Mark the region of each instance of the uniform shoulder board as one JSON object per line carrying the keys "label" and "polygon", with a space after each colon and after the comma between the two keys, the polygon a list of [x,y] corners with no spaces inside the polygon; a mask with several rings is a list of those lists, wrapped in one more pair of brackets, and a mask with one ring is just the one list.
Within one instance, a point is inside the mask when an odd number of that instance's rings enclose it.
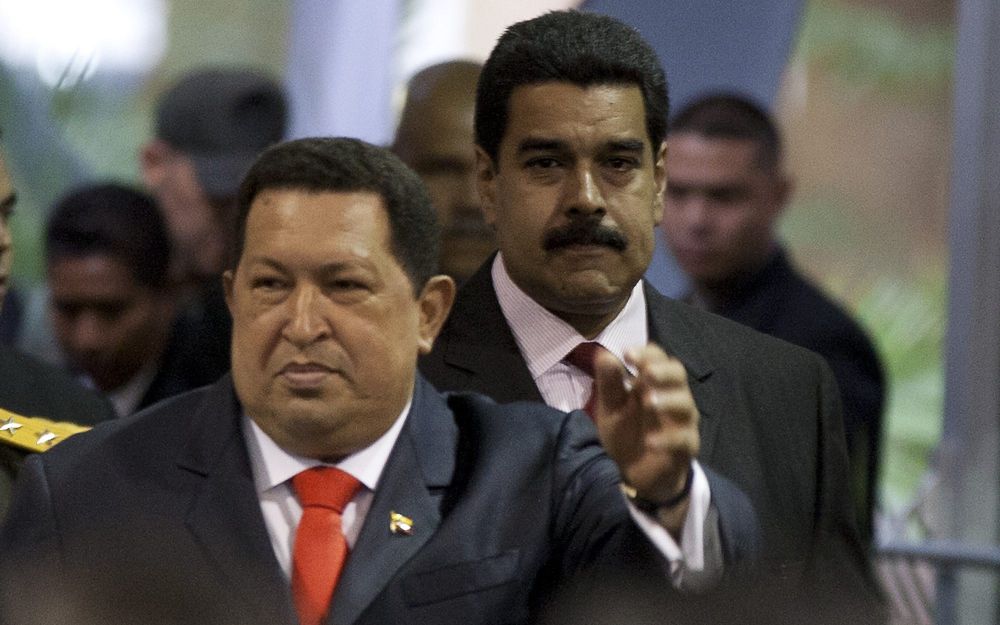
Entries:
{"label": "uniform shoulder board", "polygon": [[0,408],[0,444],[11,446],[30,452],[42,452],[74,434],[86,431],[91,428],[68,422],[58,422],[39,417],[28,417],[19,415]]}

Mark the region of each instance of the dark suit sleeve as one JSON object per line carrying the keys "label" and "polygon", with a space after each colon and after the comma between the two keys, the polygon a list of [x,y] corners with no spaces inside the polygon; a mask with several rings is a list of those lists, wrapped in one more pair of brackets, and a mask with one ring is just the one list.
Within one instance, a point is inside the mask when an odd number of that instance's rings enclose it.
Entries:
{"label": "dark suit sleeve", "polygon": [[[563,550],[563,573],[568,574],[592,568],[603,573],[624,572],[631,576],[662,577],[668,587],[669,568],[661,553],[653,546],[639,527],[633,523],[619,488],[620,476],[617,467],[599,445],[593,425],[582,413],[575,413],[566,420],[560,440],[554,483],[557,541]],[[734,483],[706,469],[712,493],[712,501],[718,512],[718,535],[722,538],[724,566],[751,561],[757,557],[760,547],[760,529],[750,500]]]}
{"label": "dark suit sleeve", "polygon": [[613,579],[655,579],[669,589],[669,571],[664,558],[632,521],[619,487],[619,475],[617,467],[600,446],[593,425],[585,414],[578,411],[565,418],[555,450],[552,485],[553,570],[547,572],[552,578],[568,581],[573,594],[587,593]]}
{"label": "dark suit sleeve", "polygon": [[[810,576],[819,584],[828,584],[832,587],[854,585],[859,588],[872,588],[877,586],[872,578],[866,549],[859,536],[850,490],[848,459],[845,446],[844,423],[839,389],[828,364],[818,358],[821,400],[820,430],[819,434],[821,457],[817,482],[822,490],[817,499],[819,508],[815,514],[817,529],[813,561],[821,564],[813,567]],[[837,579],[844,575],[856,575],[856,580]]]}
{"label": "dark suit sleeve", "polygon": [[711,504],[718,511],[718,526],[717,531],[722,543],[722,552],[725,564],[730,567],[734,566],[742,569],[750,566],[761,557],[762,541],[761,530],[758,517],[749,498],[736,484],[702,464],[703,469],[709,482],[712,500]]}
{"label": "dark suit sleeve", "polygon": [[0,588],[11,588],[10,581],[14,575],[24,575],[26,570],[53,576],[59,573],[59,543],[57,527],[48,480],[44,468],[42,455],[32,455],[25,460],[15,484],[9,509],[0,532]]}

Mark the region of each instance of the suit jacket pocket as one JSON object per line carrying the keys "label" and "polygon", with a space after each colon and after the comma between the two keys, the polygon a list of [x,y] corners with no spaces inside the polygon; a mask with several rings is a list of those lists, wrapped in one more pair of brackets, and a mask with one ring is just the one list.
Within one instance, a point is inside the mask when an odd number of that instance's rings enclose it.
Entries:
{"label": "suit jacket pocket", "polygon": [[500,586],[516,579],[518,570],[519,550],[513,549],[494,556],[473,561],[466,561],[412,574],[403,580],[403,591],[406,602],[412,607],[425,605]]}

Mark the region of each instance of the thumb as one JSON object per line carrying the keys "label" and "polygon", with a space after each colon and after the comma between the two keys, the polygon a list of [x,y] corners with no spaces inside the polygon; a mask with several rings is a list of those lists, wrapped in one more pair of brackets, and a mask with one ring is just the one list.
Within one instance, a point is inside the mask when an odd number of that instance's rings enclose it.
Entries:
{"label": "thumb", "polygon": [[602,350],[595,359],[595,391],[597,395],[597,407],[604,410],[616,412],[622,408],[628,399],[628,390],[625,384],[625,380],[628,375],[624,365],[614,354]]}

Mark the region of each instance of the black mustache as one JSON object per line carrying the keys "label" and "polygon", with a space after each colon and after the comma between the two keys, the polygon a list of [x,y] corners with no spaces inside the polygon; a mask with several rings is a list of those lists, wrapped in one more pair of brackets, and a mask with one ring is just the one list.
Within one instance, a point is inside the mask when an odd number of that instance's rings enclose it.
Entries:
{"label": "black mustache", "polygon": [[594,221],[574,221],[564,226],[550,230],[546,234],[543,241],[543,246],[546,252],[573,245],[603,245],[619,251],[624,251],[628,245],[628,239],[619,231],[603,226]]}

